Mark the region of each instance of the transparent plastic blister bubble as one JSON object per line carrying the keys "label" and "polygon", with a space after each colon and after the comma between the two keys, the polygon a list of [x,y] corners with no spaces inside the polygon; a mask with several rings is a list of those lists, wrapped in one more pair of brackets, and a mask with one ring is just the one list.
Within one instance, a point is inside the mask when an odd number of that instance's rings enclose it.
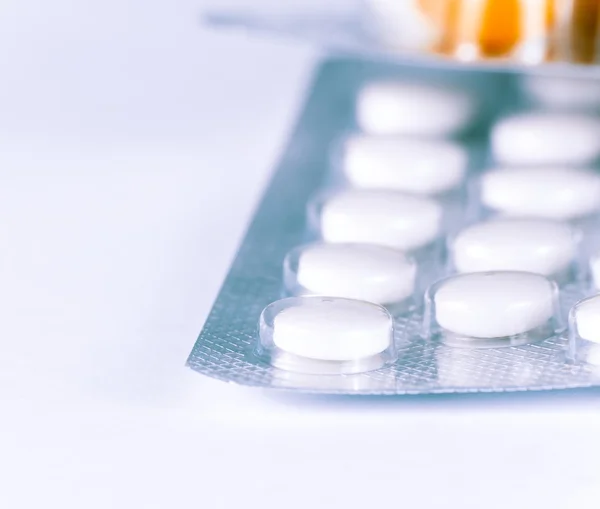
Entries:
{"label": "transparent plastic blister bubble", "polygon": [[464,273],[494,271],[520,271],[536,273],[548,277],[561,286],[585,281],[587,272],[585,264],[580,253],[582,238],[581,232],[567,222],[532,218],[498,216],[466,226],[454,236],[449,238],[447,249],[448,272]]}
{"label": "transparent plastic blister bubble", "polygon": [[[552,148],[539,160],[527,152],[523,138],[513,154],[506,139],[500,156],[493,137],[506,118],[560,111],[561,115],[581,115],[580,102],[593,103],[592,82],[586,82],[586,99],[569,106],[559,82],[556,108],[547,96],[535,98],[530,79],[513,74],[398,67],[352,60],[332,60],[322,65],[300,119],[248,231],[212,311],[187,363],[199,373],[244,385],[323,393],[362,394],[403,394],[554,389],[600,385],[600,370],[590,368],[599,357],[600,343],[587,332],[596,316],[583,305],[600,287],[600,246],[599,237],[600,185],[596,159],[578,154],[566,164],[563,148]],[[593,120],[583,124],[595,132],[595,113],[586,113]],[[548,128],[543,122],[533,125],[533,130]],[[419,117],[411,131],[410,115]],[[540,155],[535,139],[530,150]],[[412,106],[405,94],[417,98]]]}
{"label": "transparent plastic blister bubble", "polygon": [[266,307],[260,316],[259,337],[256,353],[272,365],[283,370],[322,375],[340,375],[372,371],[383,367],[396,359],[396,346],[394,340],[394,320],[386,309],[373,303],[352,299],[316,296],[287,298],[277,301]]}
{"label": "transparent plastic blister bubble", "polygon": [[567,221],[583,226],[600,213],[600,175],[595,169],[583,168],[537,166],[532,168],[512,167],[500,168],[485,172],[478,181],[479,203],[482,209],[481,215],[537,218]]}
{"label": "transparent plastic blister bubble", "polygon": [[463,220],[467,212],[465,209],[468,177],[478,165],[476,143],[467,139],[457,139],[396,134],[392,135],[377,135],[362,133],[355,133],[344,136],[333,148],[331,185],[340,188],[351,188],[365,190],[387,190],[401,192],[432,199],[442,207],[442,226],[445,231],[449,231]]}
{"label": "transparent plastic blister bubble", "polygon": [[499,165],[513,167],[544,166],[575,168],[597,163],[600,155],[600,118],[591,113],[572,111],[555,111],[544,108],[527,109],[509,114],[499,119],[492,129],[490,135],[490,145],[492,154]]}
{"label": "transparent plastic blister bubble", "polygon": [[570,360],[575,363],[581,363],[596,370],[600,369],[600,295],[595,295],[582,300],[573,306],[569,315],[569,352]]}
{"label": "transparent plastic blister bubble", "polygon": [[446,224],[443,205],[437,199],[386,189],[363,189],[349,188],[334,192],[318,195],[309,203],[308,212],[315,234],[325,242],[334,243],[365,243],[379,245],[410,252],[428,249],[443,237]]}
{"label": "transparent plastic blister bubble", "polygon": [[541,341],[552,337],[563,329],[559,299],[558,286],[542,275],[527,272],[509,271],[490,271],[488,272],[475,272],[448,277],[430,286],[425,296],[425,306],[422,335],[424,340],[438,341],[454,347],[483,348],[492,347],[515,346]]}
{"label": "transparent plastic blister bubble", "polygon": [[290,296],[322,295],[368,301],[382,305],[395,314],[412,311],[421,304],[423,291],[426,286],[424,267],[419,267],[412,256],[399,250],[373,244],[331,243],[319,242],[296,247],[287,254],[283,263],[285,291]]}
{"label": "transparent plastic blister bubble", "polygon": [[547,109],[551,111],[560,112],[559,111],[593,113],[598,114],[600,110],[600,89],[596,81],[569,77],[554,77],[530,75],[523,78],[522,87],[524,97],[531,102],[534,107]]}

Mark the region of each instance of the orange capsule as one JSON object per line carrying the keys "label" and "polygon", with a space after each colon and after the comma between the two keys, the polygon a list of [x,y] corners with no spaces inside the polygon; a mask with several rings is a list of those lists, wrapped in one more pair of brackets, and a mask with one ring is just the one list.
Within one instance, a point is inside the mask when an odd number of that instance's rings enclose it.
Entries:
{"label": "orange capsule", "polygon": [[522,22],[523,14],[520,0],[489,0],[483,10],[482,17],[477,32],[477,39],[482,53],[487,56],[503,56],[509,54],[520,41],[524,34],[522,32]]}
{"label": "orange capsule", "polygon": [[570,45],[571,49],[571,59],[576,62],[585,63],[590,63],[598,58],[597,51],[600,44],[599,30],[600,18],[600,0],[574,0],[572,13]]}

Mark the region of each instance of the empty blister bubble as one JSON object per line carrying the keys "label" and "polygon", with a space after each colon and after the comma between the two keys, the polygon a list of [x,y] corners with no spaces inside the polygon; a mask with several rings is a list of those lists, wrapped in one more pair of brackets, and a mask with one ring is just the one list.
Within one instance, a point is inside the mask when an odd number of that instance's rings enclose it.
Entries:
{"label": "empty blister bubble", "polygon": [[[489,356],[489,350],[474,348],[438,348],[435,353],[437,380],[442,386],[459,387],[477,387],[483,389],[492,389],[497,388],[501,385],[506,388],[524,388],[532,385],[539,376],[539,371],[536,366],[525,358],[519,358],[519,362],[511,362],[514,358],[514,352],[507,352],[504,356],[499,352],[495,353],[503,360]],[[505,380],[498,382],[497,371],[499,361],[503,365]]]}
{"label": "empty blister bubble", "polygon": [[567,223],[538,219],[498,218],[475,224],[461,231],[450,243],[449,249],[453,266],[460,273],[506,270],[532,272],[551,277],[561,283],[571,280],[577,271],[576,263],[579,234]]}
{"label": "empty blister bubble", "polygon": [[[343,376],[332,376],[331,374],[309,373],[278,369],[277,376],[278,383],[284,388],[288,387],[294,389],[305,389],[309,391],[317,385],[319,388],[323,388],[332,393],[364,393],[368,394],[381,388],[381,381],[376,377],[366,376],[362,373],[346,374]],[[395,381],[393,376],[383,384],[387,391],[393,391],[395,387]]]}
{"label": "empty blister bubble", "polygon": [[529,75],[522,78],[521,84],[527,95],[532,99],[541,105],[552,108],[575,110],[596,110],[600,108],[600,81],[593,79],[567,77],[545,76]]}
{"label": "empty blister bubble", "polygon": [[412,250],[421,248],[434,242],[439,236],[442,230],[442,206],[435,200],[395,191],[379,190],[357,190],[351,189],[340,192],[328,197],[319,197],[309,205],[309,215],[317,226],[324,241],[335,243],[366,243],[382,245],[403,250]]}
{"label": "empty blister bubble", "polygon": [[373,82],[363,88],[358,95],[356,109],[356,119],[359,127],[366,133],[380,135],[408,134],[413,135],[440,136],[448,135],[461,131],[471,123],[475,114],[476,106],[474,98],[463,90],[423,83],[411,83],[394,81]]}
{"label": "empty blister bubble", "polygon": [[600,366],[600,295],[596,295],[579,301],[572,309],[569,316],[569,353],[572,360],[585,362],[596,366]]}
{"label": "empty blister bubble", "polygon": [[393,319],[387,310],[379,305],[363,301],[349,299],[317,296],[295,297],[279,300],[266,307],[261,314],[259,329],[259,342],[257,353],[275,366],[286,370],[320,374],[335,374],[354,373],[376,369],[395,359],[394,332]]}
{"label": "empty blister bubble", "polygon": [[600,176],[592,171],[563,168],[506,168],[488,172],[480,178],[480,195],[481,205],[494,211],[505,215],[563,220],[575,219],[596,213],[600,210]]}
{"label": "empty blister bubble", "polygon": [[350,137],[343,145],[342,167],[345,177],[354,187],[368,189],[389,189],[424,195],[436,195],[455,189],[461,185],[465,177],[469,160],[466,147],[456,142],[448,140],[426,139],[392,136],[377,136],[360,135]]}
{"label": "empty blister bubble", "polygon": [[437,282],[428,289],[425,300],[425,309],[423,329],[423,336],[427,338],[435,338],[453,346],[493,347],[500,346],[512,346],[549,338],[560,328],[560,317],[558,303],[558,291],[555,283],[540,275],[526,272],[508,271],[492,271],[459,275]]}
{"label": "empty blister bubble", "polygon": [[[385,305],[388,309],[395,312],[408,309],[415,304],[417,265],[411,257],[400,251],[382,246],[363,244],[334,244],[318,243],[294,248],[286,257],[284,263],[284,279],[287,291],[293,295],[322,295],[363,300]],[[422,300],[419,294],[417,300]]]}
{"label": "empty blister bubble", "polygon": [[496,123],[491,132],[491,148],[494,156],[498,162],[508,165],[555,165],[559,164],[584,165],[591,163],[600,156],[600,118],[589,115],[580,114],[535,112],[519,114],[505,118]]}

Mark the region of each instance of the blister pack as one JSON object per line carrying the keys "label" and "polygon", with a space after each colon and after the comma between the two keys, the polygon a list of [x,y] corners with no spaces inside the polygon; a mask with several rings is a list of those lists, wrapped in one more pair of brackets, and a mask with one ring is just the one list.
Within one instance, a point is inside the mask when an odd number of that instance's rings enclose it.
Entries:
{"label": "blister pack", "polygon": [[599,246],[600,219],[600,175],[596,169],[600,154],[600,82],[476,70],[394,66],[351,59],[335,59],[321,64],[301,115],[210,314],[188,360],[188,366],[202,374],[238,384],[320,393],[365,394],[400,394],[561,389],[600,385],[600,297],[593,297],[600,282]]}

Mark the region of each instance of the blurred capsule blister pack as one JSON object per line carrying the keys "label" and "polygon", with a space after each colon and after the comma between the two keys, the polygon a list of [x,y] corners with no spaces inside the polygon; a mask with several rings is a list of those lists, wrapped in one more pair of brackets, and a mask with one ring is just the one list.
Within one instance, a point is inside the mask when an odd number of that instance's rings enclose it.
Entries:
{"label": "blurred capsule blister pack", "polygon": [[600,279],[600,81],[483,71],[395,67],[352,60],[330,60],[321,66],[301,116],[187,364],[199,373],[239,384],[323,393],[370,394],[402,394],[556,389],[600,385]]}

